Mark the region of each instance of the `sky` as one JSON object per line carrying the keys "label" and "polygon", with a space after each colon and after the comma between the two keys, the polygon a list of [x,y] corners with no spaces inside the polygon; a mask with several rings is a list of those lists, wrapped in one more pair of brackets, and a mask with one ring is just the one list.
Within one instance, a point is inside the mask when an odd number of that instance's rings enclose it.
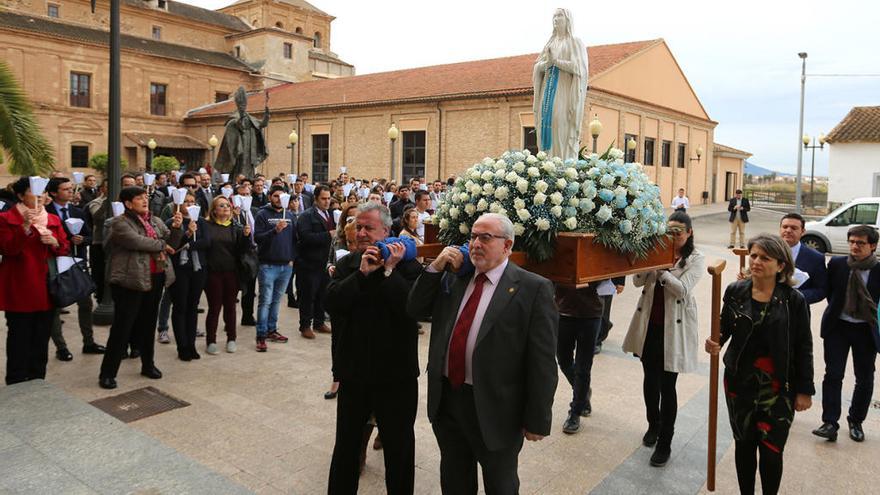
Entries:
{"label": "sky", "polygon": [[[875,26],[880,14],[880,2],[861,0],[814,1],[766,0],[711,1],[673,0],[662,2],[647,0],[588,2],[583,0],[560,2],[505,0],[448,0],[441,2],[422,0],[372,2],[360,0],[309,0],[314,6],[336,17],[331,26],[331,50],[362,74],[538,52],[551,34],[553,12],[558,6],[572,10],[574,33],[589,45],[664,38],[712,120],[718,122],[714,141],[753,153],[752,163],[781,172],[794,173],[797,166],[801,60],[796,54],[807,51],[804,132],[812,136],[829,132],[853,106],[880,105],[880,30]],[[827,175],[828,146],[816,152],[816,175]],[[188,3],[214,9],[229,5],[233,0],[183,0]],[[803,173],[810,174],[811,154],[804,151]],[[848,77],[829,77],[824,74],[844,74]],[[850,76],[872,74],[877,77]]]}

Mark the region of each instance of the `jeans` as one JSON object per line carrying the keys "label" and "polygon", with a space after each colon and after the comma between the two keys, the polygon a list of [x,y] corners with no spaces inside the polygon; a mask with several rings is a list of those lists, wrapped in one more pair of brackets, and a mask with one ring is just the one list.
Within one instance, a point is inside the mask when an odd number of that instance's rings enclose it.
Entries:
{"label": "jeans", "polygon": [[167,332],[169,328],[169,321],[171,310],[172,298],[167,288],[163,293],[160,303],[158,314],[157,328],[159,332],[163,331]]}
{"label": "jeans", "polygon": [[589,404],[589,392],[591,380],[591,370],[596,342],[602,320],[601,318],[579,318],[561,315],[559,322],[559,332],[557,344],[557,357],[560,369],[572,387],[573,391],[573,396],[569,412],[580,415]]}
{"label": "jeans", "polygon": [[256,326],[257,338],[265,338],[268,332],[277,330],[280,301],[285,292],[291,277],[292,269],[290,265],[261,264],[259,268],[258,280],[259,284],[259,301]]}

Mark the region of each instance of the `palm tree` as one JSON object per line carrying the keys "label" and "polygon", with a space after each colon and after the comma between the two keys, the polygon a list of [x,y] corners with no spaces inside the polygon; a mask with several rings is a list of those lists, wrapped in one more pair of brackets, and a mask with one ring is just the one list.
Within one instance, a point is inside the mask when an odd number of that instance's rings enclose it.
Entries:
{"label": "palm tree", "polygon": [[4,151],[9,158],[9,172],[14,175],[46,175],[54,169],[54,151],[43,135],[24,92],[21,88],[8,65],[0,60],[0,151]]}

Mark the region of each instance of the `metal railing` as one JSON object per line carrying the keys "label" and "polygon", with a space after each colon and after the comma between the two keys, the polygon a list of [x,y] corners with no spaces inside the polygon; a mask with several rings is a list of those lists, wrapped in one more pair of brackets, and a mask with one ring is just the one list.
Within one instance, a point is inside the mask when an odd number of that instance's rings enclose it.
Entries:
{"label": "metal railing", "polygon": [[[753,205],[796,205],[796,193],[793,191],[752,190],[745,190],[744,195]],[[802,205],[808,206],[825,207],[827,204],[827,192],[815,192],[811,194],[808,190],[801,194]]]}

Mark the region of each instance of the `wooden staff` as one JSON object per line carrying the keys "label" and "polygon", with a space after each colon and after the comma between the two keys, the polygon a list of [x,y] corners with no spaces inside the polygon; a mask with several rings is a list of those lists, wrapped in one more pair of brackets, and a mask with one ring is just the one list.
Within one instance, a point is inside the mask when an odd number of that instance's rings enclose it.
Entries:
{"label": "wooden staff", "polygon": [[740,261],[739,268],[740,272],[738,273],[743,273],[745,266],[745,259],[747,255],[748,257],[749,251],[744,248],[734,248],[733,253],[739,257]]}
{"label": "wooden staff", "polygon": [[[710,389],[708,437],[707,482],[707,489],[714,492],[715,488],[716,454],[718,386],[719,355],[710,355]],[[712,341],[720,342],[721,281],[721,275],[726,266],[726,260],[717,260],[714,264],[708,267],[708,271],[712,278],[711,334]]]}

